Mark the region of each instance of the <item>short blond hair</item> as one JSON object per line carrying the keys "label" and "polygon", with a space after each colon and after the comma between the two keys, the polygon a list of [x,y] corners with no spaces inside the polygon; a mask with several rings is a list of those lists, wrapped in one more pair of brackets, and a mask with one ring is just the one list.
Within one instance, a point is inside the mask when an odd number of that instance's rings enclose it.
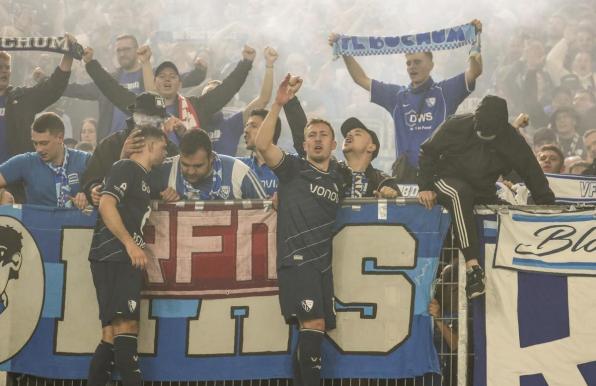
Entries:
{"label": "short blond hair", "polygon": [[320,124],[318,123],[324,124],[328,126],[330,130],[332,135],[332,139],[335,139],[335,133],[333,128],[330,122],[321,118],[314,117],[309,119],[304,129],[304,135],[306,138],[306,133],[309,127],[315,124]]}

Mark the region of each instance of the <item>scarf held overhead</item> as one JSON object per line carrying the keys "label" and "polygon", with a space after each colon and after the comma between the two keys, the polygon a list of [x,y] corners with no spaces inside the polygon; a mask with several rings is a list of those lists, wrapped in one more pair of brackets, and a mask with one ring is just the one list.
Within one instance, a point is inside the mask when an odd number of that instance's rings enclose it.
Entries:
{"label": "scarf held overhead", "polygon": [[83,55],[83,48],[78,42],[71,45],[66,37],[62,36],[63,37],[0,37],[0,50],[9,51],[43,51],[60,53],[69,55],[76,59],[81,60]]}
{"label": "scarf held overhead", "polygon": [[384,55],[402,53],[409,53],[455,49],[469,44],[479,45],[479,37],[473,24],[467,24],[458,26],[434,31],[408,35],[383,37],[373,36],[356,36],[340,35],[333,45],[333,55],[338,56],[342,55],[349,56]]}

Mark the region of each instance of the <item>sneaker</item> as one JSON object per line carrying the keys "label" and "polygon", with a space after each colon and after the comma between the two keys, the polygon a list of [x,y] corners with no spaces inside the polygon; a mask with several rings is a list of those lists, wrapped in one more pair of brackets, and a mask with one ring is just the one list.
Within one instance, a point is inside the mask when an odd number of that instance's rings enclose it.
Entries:
{"label": "sneaker", "polygon": [[480,296],[485,293],[485,275],[484,271],[480,266],[476,265],[466,272],[466,282],[467,280],[466,288],[466,292],[468,299],[472,299],[476,297]]}

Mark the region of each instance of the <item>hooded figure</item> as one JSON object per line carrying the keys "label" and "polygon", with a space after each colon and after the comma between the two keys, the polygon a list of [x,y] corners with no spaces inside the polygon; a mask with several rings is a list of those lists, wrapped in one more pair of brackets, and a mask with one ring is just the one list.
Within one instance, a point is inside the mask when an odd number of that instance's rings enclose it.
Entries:
{"label": "hooded figure", "polygon": [[[554,203],[554,196],[542,171],[531,149],[515,128],[508,123],[508,113],[506,101],[501,98],[489,95],[482,100],[474,114],[455,115],[448,118],[436,131],[432,136],[421,145],[418,176],[419,194],[419,201],[428,208],[437,202],[449,210],[460,247],[469,269],[471,264],[477,266],[479,246],[473,212],[474,204],[500,204],[496,194],[496,183],[500,176],[504,176],[515,170],[523,180],[530,191],[536,204],[545,205]],[[480,267],[468,274],[466,290],[470,298],[484,293],[484,275]]]}

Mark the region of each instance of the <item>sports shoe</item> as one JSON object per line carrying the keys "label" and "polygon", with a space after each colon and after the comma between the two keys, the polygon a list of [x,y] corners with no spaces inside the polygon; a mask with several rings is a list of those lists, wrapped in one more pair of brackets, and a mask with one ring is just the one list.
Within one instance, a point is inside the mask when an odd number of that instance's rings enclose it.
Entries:
{"label": "sports shoe", "polygon": [[468,299],[472,299],[476,297],[480,296],[485,293],[485,275],[484,271],[480,266],[476,265],[466,272],[466,282],[467,280],[466,289],[466,294]]}

